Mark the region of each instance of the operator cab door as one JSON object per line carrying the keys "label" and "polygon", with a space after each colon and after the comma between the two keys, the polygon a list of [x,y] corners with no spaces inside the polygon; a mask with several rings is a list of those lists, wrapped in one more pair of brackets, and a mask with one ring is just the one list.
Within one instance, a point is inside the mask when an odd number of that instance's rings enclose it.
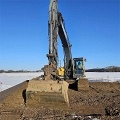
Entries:
{"label": "operator cab door", "polygon": [[73,78],[79,78],[84,76],[84,71],[85,73],[84,68],[84,58],[74,58],[73,61]]}

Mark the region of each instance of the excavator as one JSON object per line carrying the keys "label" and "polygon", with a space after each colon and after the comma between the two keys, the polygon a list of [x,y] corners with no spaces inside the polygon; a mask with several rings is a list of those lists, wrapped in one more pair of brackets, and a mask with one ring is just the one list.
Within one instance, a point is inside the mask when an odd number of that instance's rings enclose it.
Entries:
{"label": "excavator", "polygon": [[[37,108],[39,104],[40,105],[46,106],[45,102],[50,103],[48,106],[48,103],[46,107],[54,106],[54,104],[60,104],[57,106],[65,106],[66,103],[68,107],[69,106],[69,102],[68,91],[69,88],[74,90],[85,89],[85,90],[89,88],[88,81],[85,77],[84,79],[85,74],[85,70],[84,63],[86,59],[82,57],[74,58],[72,58],[71,47],[72,46],[70,43],[68,35],[66,31],[64,20],[62,15],[63,14],[58,11],[58,1],[56,0],[50,0],[49,11],[48,31],[49,39],[49,51],[47,55],[46,55],[48,59],[48,65],[45,65],[43,69],[44,73],[44,76],[42,76],[42,80],[33,80],[29,81],[28,86],[26,90],[27,105],[31,106],[35,105]],[[64,67],[62,68],[60,67],[59,69],[58,64],[58,50],[57,46],[58,42],[58,36],[59,36],[63,47],[64,55]],[[60,78],[61,74],[63,77],[63,79]]]}

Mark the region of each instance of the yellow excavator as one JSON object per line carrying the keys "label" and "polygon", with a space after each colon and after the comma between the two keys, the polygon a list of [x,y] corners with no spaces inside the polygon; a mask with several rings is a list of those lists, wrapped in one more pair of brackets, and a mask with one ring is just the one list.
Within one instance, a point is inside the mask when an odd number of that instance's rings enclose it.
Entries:
{"label": "yellow excavator", "polygon": [[[34,104],[37,108],[40,105],[46,105],[45,103],[47,102],[47,107],[54,106],[54,104],[58,104],[58,106],[64,105],[65,103],[68,107],[69,106],[68,89],[68,88],[76,90],[79,90],[78,83],[81,89],[85,89],[88,88],[88,80],[84,78],[85,74],[85,70],[84,63],[85,59],[83,57],[73,58],[72,59],[71,46],[65,27],[64,20],[61,13],[58,10],[57,0],[50,0],[49,11],[48,31],[49,37],[49,53],[47,54],[48,62],[49,62],[48,65],[45,65],[43,71],[44,69],[44,76],[39,80],[33,80],[29,81],[28,86],[26,91],[27,105],[32,106],[30,105],[34,106]],[[64,55],[64,67],[62,67],[58,68],[58,51],[57,47],[58,41],[58,36],[59,36],[63,47]],[[48,105],[48,103],[50,103],[49,106]],[[76,86],[73,85],[76,84]],[[61,78],[62,75],[62,80]]]}

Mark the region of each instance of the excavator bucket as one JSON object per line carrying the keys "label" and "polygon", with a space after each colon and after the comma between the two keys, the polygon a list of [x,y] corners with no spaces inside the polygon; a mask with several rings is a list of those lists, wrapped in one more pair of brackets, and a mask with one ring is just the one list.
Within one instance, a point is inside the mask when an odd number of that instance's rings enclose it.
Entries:
{"label": "excavator bucket", "polygon": [[30,107],[36,107],[43,106],[49,108],[54,108],[59,109],[64,108],[62,109],[68,108],[69,104],[68,93],[67,94],[68,88],[68,83],[64,81],[60,81],[46,80],[31,80],[30,82],[29,80],[28,86],[26,90],[26,105]]}

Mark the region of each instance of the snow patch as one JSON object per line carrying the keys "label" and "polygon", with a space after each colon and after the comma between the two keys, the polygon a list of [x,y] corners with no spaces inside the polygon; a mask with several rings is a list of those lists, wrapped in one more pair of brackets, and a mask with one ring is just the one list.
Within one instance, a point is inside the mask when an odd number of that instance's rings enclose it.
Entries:
{"label": "snow patch", "polygon": [[0,91],[2,91],[9,88],[14,86],[18,84],[27,80],[29,80],[33,78],[37,77],[43,74],[43,72],[37,72],[35,73],[0,73]]}
{"label": "snow patch", "polygon": [[87,77],[89,81],[93,82],[97,81],[95,82],[120,82],[120,72],[86,72],[86,79]]}

